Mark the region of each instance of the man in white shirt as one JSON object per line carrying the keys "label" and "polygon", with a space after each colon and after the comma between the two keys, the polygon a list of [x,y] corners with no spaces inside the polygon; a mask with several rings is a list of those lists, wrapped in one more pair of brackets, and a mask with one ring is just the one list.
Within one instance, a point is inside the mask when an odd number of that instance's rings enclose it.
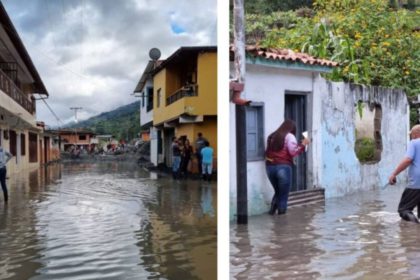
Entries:
{"label": "man in white shirt", "polygon": [[3,192],[5,204],[8,200],[8,193],[6,183],[6,176],[7,172],[6,165],[9,160],[14,156],[5,150],[0,146],[0,182]]}

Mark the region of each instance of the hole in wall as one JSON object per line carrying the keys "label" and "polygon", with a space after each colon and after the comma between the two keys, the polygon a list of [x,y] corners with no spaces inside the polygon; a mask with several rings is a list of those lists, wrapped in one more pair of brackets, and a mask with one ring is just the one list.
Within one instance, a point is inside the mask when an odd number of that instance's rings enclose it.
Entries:
{"label": "hole in wall", "polygon": [[371,164],[379,162],[381,160],[382,146],[381,125],[382,117],[382,108],[380,104],[359,101],[355,105],[355,152],[360,163],[367,164]]}

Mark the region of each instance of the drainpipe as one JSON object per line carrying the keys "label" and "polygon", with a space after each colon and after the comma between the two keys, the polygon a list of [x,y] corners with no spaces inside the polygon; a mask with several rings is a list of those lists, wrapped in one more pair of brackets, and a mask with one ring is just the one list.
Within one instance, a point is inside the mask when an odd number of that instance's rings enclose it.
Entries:
{"label": "drainpipe", "polygon": [[244,88],[245,82],[245,52],[244,17],[244,0],[234,0],[234,34],[235,56],[234,62],[235,68],[236,81],[230,83],[230,87],[233,92],[233,96],[232,101],[235,105],[236,112],[236,151],[237,183],[237,224],[248,224],[247,177],[247,161],[246,128],[246,122],[245,105],[248,105],[250,102],[239,97]]}

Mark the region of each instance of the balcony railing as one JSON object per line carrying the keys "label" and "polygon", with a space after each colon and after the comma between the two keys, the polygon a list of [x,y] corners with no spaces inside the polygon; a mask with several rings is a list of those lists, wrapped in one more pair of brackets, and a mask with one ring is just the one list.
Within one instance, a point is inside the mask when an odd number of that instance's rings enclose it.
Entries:
{"label": "balcony railing", "polygon": [[171,104],[184,97],[187,97],[198,96],[198,85],[188,85],[181,88],[176,91],[166,99],[166,106],[170,105]]}
{"label": "balcony railing", "polygon": [[35,110],[35,103],[31,100],[29,100],[27,95],[22,92],[16,85],[4,72],[0,70],[0,89],[13,99],[27,111],[31,114],[34,114]]}

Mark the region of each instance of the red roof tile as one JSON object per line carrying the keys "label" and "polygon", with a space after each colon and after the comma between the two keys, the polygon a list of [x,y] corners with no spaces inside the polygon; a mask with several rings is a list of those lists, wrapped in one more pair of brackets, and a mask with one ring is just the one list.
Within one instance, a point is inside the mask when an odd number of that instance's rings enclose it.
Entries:
{"label": "red roof tile", "polygon": [[[315,65],[319,65],[323,66],[332,67],[338,66],[338,63],[330,60],[316,58],[305,53],[298,53],[293,51],[289,49],[273,48],[267,48],[259,47],[254,45],[246,46],[246,52],[247,54],[255,57],[259,57],[270,60],[276,60],[289,61],[300,62],[304,64]],[[234,52],[234,47],[232,44],[229,51]]]}

